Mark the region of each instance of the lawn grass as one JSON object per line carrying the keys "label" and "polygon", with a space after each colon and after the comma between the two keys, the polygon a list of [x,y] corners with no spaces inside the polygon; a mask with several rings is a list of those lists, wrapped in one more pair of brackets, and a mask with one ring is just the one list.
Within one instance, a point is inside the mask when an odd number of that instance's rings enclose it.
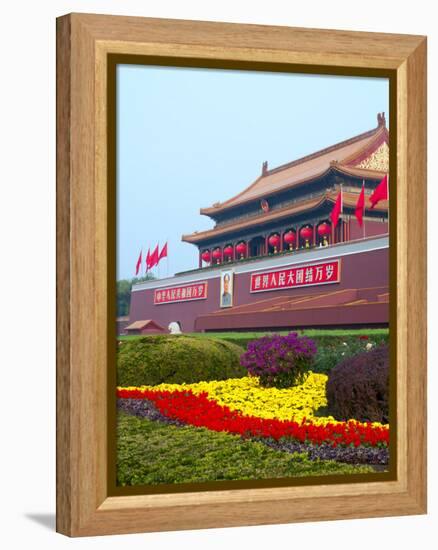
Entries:
{"label": "lawn grass", "polygon": [[[313,329],[295,330],[300,334],[312,337],[320,337],[324,336],[343,337],[364,335],[369,336],[379,336],[386,335],[390,332],[388,328],[363,328],[359,329]],[[202,332],[184,333],[187,335],[203,338],[219,338],[224,339],[231,338],[235,340],[240,340],[257,339],[264,335],[273,333],[286,335],[295,329],[288,331],[263,331],[257,332],[253,331],[245,332]],[[144,335],[121,335],[117,337],[122,340],[134,339],[144,337]]]}
{"label": "lawn grass", "polygon": [[293,454],[272,449],[261,443],[243,439],[239,436],[188,426],[179,427],[119,412],[117,424],[117,484],[122,486],[133,485],[188,483],[227,480],[240,480],[327,475],[333,474],[368,473],[375,471],[369,466],[355,466],[343,464],[333,461],[310,461],[305,454]]}

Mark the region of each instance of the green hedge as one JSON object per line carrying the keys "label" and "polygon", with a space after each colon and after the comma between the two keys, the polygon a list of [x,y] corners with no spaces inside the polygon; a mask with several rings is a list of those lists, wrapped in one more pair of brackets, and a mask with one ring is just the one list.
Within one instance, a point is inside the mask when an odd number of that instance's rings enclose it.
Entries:
{"label": "green hedge", "polygon": [[246,375],[246,369],[240,366],[239,358],[243,351],[241,347],[227,341],[207,338],[199,338],[183,335],[149,335],[133,340],[123,340],[119,342],[117,356],[117,385],[124,386],[154,385],[162,383],[192,383],[201,381],[220,380],[231,378],[239,378]]}
{"label": "green hedge", "polygon": [[317,345],[317,355],[312,370],[316,372],[327,374],[343,360],[366,350],[370,344],[373,348],[389,343],[389,334],[377,335],[369,336],[365,339],[357,336],[341,338],[335,338],[331,339],[326,337],[314,338]]}
{"label": "green hedge", "polygon": [[[364,336],[368,337],[369,341],[377,343],[388,343],[389,337],[388,333],[368,333],[366,332],[355,334],[348,333],[344,335],[335,334],[335,335],[324,334],[320,335],[316,334],[308,334],[304,332],[297,331],[299,335],[305,335],[310,337],[316,344],[320,348],[337,347],[342,346],[345,341],[349,346],[360,341],[360,336]],[[260,333],[260,335],[240,336],[236,332],[236,335],[227,335],[223,337],[215,334],[214,338],[230,342],[240,346],[246,349],[249,342],[271,333]],[[283,331],[278,334],[286,334],[288,333]]]}

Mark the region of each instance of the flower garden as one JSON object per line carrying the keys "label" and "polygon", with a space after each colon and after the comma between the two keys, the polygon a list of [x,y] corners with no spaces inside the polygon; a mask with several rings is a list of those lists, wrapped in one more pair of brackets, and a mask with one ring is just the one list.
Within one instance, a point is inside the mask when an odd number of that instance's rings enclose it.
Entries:
{"label": "flower garden", "polygon": [[[362,408],[361,388],[370,388],[370,375],[387,382],[386,370],[388,366],[387,347],[368,342],[368,338],[356,338],[349,357],[342,360],[345,347],[341,342],[338,364],[326,373],[311,370],[317,365],[318,347],[314,340],[296,333],[284,335],[269,335],[247,342],[246,350],[226,342],[223,367],[205,362],[206,367],[197,371],[193,381],[193,369],[184,364],[187,347],[202,366],[201,351],[208,354],[208,346],[203,348],[198,339],[188,336],[158,337],[152,347],[151,336],[121,345],[119,351],[117,396],[118,412],[117,440],[118,444],[117,473],[119,485],[216,481],[227,479],[251,479],[357,473],[385,471],[389,460],[389,428],[385,403],[381,401],[382,388],[378,389],[378,400],[373,409]],[[341,402],[345,391],[351,396],[351,387],[344,388],[345,380],[354,380],[354,397],[351,410],[358,416],[342,418],[333,416],[332,411],[337,410],[332,395]],[[165,382],[154,363],[158,346]],[[181,357],[181,368],[169,369],[176,356]],[[373,402],[373,396],[365,395],[367,405]],[[348,371],[352,364],[354,369],[353,376]]]}

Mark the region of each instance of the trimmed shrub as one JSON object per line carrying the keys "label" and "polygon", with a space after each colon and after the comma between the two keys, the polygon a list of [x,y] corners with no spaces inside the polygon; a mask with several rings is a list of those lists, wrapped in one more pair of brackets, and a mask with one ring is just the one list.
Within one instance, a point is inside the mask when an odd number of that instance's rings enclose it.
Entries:
{"label": "trimmed shrub", "polygon": [[231,378],[239,378],[246,375],[246,370],[238,363],[242,348],[233,344],[216,339],[199,338],[183,335],[149,335],[136,339],[119,341],[117,353],[117,385],[124,386],[155,385],[162,383],[192,383],[201,381],[220,380]]}
{"label": "trimmed shrub", "polygon": [[[329,334],[311,334],[311,338],[317,347],[317,351],[312,366],[312,372],[327,374],[339,363],[340,357],[347,358],[365,350],[367,345],[370,344],[374,347],[389,343],[389,335],[384,333],[380,334],[364,331],[357,331],[357,334],[351,334],[351,331],[346,331],[346,335],[339,335],[339,330],[335,330],[333,335]],[[246,348],[249,343],[255,339],[254,336],[243,337],[238,333],[234,336],[228,336],[221,337],[215,334],[215,338],[219,338],[236,344]],[[267,336],[272,336],[268,333]]]}
{"label": "trimmed shrub", "polygon": [[356,419],[362,422],[375,422],[388,423],[389,411],[389,347],[385,345],[368,351],[362,352],[352,357],[345,359],[330,371],[326,388],[326,392],[328,404],[327,411],[338,420]]}
{"label": "trimmed shrub", "polygon": [[297,332],[292,332],[285,336],[276,334],[263,337],[248,343],[247,350],[241,357],[241,363],[251,375],[258,376],[263,386],[274,386],[280,388],[288,387],[302,383],[304,378],[312,363],[316,350],[315,344],[310,338],[298,336]]}
{"label": "trimmed shrub", "polygon": [[384,345],[388,343],[387,335],[378,336],[371,337],[364,334],[359,336],[341,338],[331,338],[323,337],[320,339],[316,339],[318,346],[318,352],[312,370],[318,373],[329,374],[332,369],[339,363],[340,358],[345,359],[354,356],[377,346]]}

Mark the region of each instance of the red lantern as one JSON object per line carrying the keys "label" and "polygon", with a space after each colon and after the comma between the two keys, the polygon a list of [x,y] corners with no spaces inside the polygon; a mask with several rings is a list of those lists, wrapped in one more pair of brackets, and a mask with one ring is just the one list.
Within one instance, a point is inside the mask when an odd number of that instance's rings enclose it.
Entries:
{"label": "red lantern", "polygon": [[322,222],[318,227],[317,231],[319,236],[324,237],[330,235],[331,229],[330,225],[326,222]]}
{"label": "red lantern", "polygon": [[296,240],[296,235],[295,231],[291,230],[289,230],[284,236],[284,242],[289,245],[289,248],[291,251]]}
{"label": "red lantern", "polygon": [[313,230],[310,226],[306,226],[302,228],[301,227],[300,234],[301,238],[305,240],[305,247],[308,248],[309,248],[309,240],[312,238],[313,234]]}
{"label": "red lantern", "polygon": [[302,238],[305,240],[309,240],[311,239],[313,235],[313,231],[311,227],[307,226],[301,228],[300,233],[301,238]]}
{"label": "red lantern", "polygon": [[280,242],[280,238],[278,234],[274,234],[270,236],[268,240],[269,245],[274,248],[274,253],[277,253],[277,247],[279,246]]}
{"label": "red lantern", "polygon": [[215,250],[214,248],[212,255],[213,259],[217,260],[219,262],[222,256],[222,252],[221,252],[220,248],[216,248]]}
{"label": "red lantern", "polygon": [[240,255],[241,259],[242,259],[246,252],[247,248],[245,243],[244,242],[240,242],[236,247],[236,250],[239,255]]}
{"label": "red lantern", "polygon": [[224,249],[223,252],[224,256],[230,259],[232,259],[231,258],[233,254],[233,248],[231,245],[227,245]]}
{"label": "red lantern", "polygon": [[202,260],[206,263],[210,263],[211,259],[211,255],[209,250],[205,250],[201,255]]}
{"label": "red lantern", "polygon": [[277,247],[280,243],[280,237],[276,234],[274,234],[270,236],[268,240],[269,244],[273,247]]}
{"label": "red lantern", "polygon": [[328,245],[328,236],[329,236],[331,232],[331,228],[330,224],[326,222],[322,222],[318,227],[317,232],[318,230],[318,235],[323,238],[323,245],[326,246]]}

